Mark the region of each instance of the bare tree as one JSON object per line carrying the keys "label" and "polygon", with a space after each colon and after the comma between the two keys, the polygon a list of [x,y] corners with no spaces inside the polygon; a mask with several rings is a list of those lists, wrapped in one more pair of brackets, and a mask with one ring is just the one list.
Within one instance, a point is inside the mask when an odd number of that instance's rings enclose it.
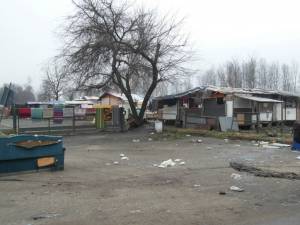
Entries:
{"label": "bare tree", "polygon": [[280,77],[280,73],[279,64],[274,62],[270,64],[268,68],[268,83],[267,87],[270,89],[277,90],[279,89]]}
{"label": "bare tree", "polygon": [[237,88],[242,87],[242,74],[239,62],[235,59],[232,60],[227,62],[226,65],[227,82],[230,87],[234,87]]}
{"label": "bare tree", "polygon": [[257,60],[253,57],[250,58],[250,59],[242,64],[243,83],[243,87],[249,88],[253,88],[256,87],[256,76]]}
{"label": "bare tree", "polygon": [[[24,104],[29,101],[35,101],[35,98],[34,91],[31,85],[30,84],[26,84],[22,86],[23,85],[16,84],[12,84],[11,88],[14,92],[14,103],[19,104]],[[9,86],[6,84],[4,84],[0,89],[0,97],[2,94],[5,86]]]}
{"label": "bare tree", "polygon": [[292,91],[295,92],[296,92],[297,88],[299,73],[299,67],[298,63],[294,61],[294,62],[291,63],[290,71],[290,75],[292,83]]}
{"label": "bare tree", "polygon": [[[166,17],[159,17],[156,12],[142,8],[136,9],[133,4],[129,5],[123,2],[111,0],[82,0],[78,1],[73,1],[77,11],[72,16],[68,17],[68,25],[64,31],[66,43],[62,56],[64,56],[70,70],[76,77],[77,82],[79,87],[94,88],[101,88],[113,85],[116,85],[127,98],[134,118],[137,124],[142,123],[147,104],[153,92],[159,83],[172,79],[185,73],[184,64],[190,56],[186,50],[186,38],[180,34],[181,23]],[[146,91],[140,112],[138,113],[131,95],[133,88],[134,81],[139,79],[150,81]]]}
{"label": "bare tree", "polygon": [[41,89],[39,95],[38,95],[40,100],[50,101],[51,100],[59,100],[59,99],[62,95],[68,91],[70,91],[70,83],[72,82],[68,82],[68,75],[66,70],[65,67],[60,65],[56,62],[52,63],[50,63],[45,70],[45,76],[42,81]]}
{"label": "bare tree", "polygon": [[218,78],[216,73],[214,67],[211,67],[210,69],[204,72],[203,76],[200,77],[200,83],[203,85],[215,85],[213,86],[217,85],[217,82]]}
{"label": "bare tree", "polygon": [[260,59],[259,63],[258,64],[257,71],[258,87],[263,88],[263,89],[267,88],[268,82],[268,68],[267,70],[268,66],[267,63],[265,59]]}
{"label": "bare tree", "polygon": [[290,70],[289,65],[285,64],[282,64],[281,69],[281,74],[282,86],[282,90],[287,91],[292,91],[292,82],[290,74]]}
{"label": "bare tree", "polygon": [[226,76],[224,68],[222,66],[218,66],[220,67],[218,68],[216,73],[217,73],[218,84],[222,87],[227,87]]}

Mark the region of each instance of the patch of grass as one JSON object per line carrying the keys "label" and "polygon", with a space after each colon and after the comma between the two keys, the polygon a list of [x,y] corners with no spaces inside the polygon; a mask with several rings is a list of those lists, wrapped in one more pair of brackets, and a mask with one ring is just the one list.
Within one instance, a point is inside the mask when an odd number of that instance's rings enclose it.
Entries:
{"label": "patch of grass", "polygon": [[196,129],[186,128],[166,127],[164,133],[161,135],[167,135],[176,139],[184,137],[186,134],[190,134],[194,136],[212,137],[222,139],[244,140],[249,140],[274,142],[278,142],[290,144],[292,143],[292,137],[291,133],[276,133],[276,137],[271,137],[265,132],[257,133],[254,131],[245,131],[235,132],[233,131],[223,132],[212,130],[206,130]]}

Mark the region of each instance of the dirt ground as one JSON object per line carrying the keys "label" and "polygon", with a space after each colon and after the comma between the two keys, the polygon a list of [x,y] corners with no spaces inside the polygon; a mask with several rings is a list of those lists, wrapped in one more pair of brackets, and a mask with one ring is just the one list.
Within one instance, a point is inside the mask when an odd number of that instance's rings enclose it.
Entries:
{"label": "dirt ground", "polygon": [[[239,173],[243,177],[239,180],[231,178],[231,173],[238,173],[229,167],[229,161],[245,162],[259,166],[274,168],[278,170],[300,171],[300,160],[296,158],[300,153],[292,152],[288,148],[276,149],[265,149],[255,146],[251,142],[231,141],[226,142],[219,139],[195,137],[191,136],[176,140],[163,137],[155,141],[149,140],[153,135],[143,129],[125,133],[84,135],[65,137],[66,154],[64,171],[54,172],[47,171],[13,175],[0,177],[0,225],[37,225],[41,224],[56,225],[151,225],[157,224],[170,225],[292,225],[299,225],[300,217],[300,180],[292,180],[256,177],[245,173]],[[152,166],[170,158],[174,159],[180,158],[187,164],[166,168],[159,168]],[[244,188],[245,192],[233,192],[228,189],[233,185]],[[129,161],[120,159],[121,152],[129,157]],[[203,139],[203,143],[193,143],[199,138]],[[220,196],[219,191],[227,193]],[[118,161],[118,166],[112,163]],[[139,138],[139,142],[132,141]]]}

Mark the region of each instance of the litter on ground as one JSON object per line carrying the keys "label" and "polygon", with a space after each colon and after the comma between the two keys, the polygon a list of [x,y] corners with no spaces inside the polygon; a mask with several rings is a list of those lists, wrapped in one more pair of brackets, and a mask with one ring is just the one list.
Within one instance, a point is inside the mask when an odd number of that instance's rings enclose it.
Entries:
{"label": "litter on ground", "polygon": [[132,142],[137,143],[141,141],[138,139],[133,139]]}
{"label": "litter on ground", "polygon": [[280,147],[266,144],[261,146],[264,148],[271,149],[280,149]]}
{"label": "litter on ground", "polygon": [[63,215],[55,213],[45,213],[47,214],[43,214],[37,215],[32,217],[33,220],[46,219],[51,218],[55,218]]}
{"label": "litter on ground", "polygon": [[180,165],[184,165],[187,164],[183,161],[182,161],[178,164]]}
{"label": "litter on ground", "polygon": [[169,160],[164,161],[159,165],[158,166],[159,168],[163,168],[172,167],[176,165],[176,163],[171,159],[167,159]]}
{"label": "litter on ground", "polygon": [[268,145],[269,143],[270,142],[261,141],[260,140],[259,145]]}
{"label": "litter on ground", "polygon": [[182,159],[176,159],[173,161],[178,162],[182,161]]}
{"label": "litter on ground", "polygon": [[129,160],[129,158],[125,156],[121,157],[121,160]]}
{"label": "litter on ground", "polygon": [[229,139],[224,139],[224,140],[227,144],[229,141]]}
{"label": "litter on ground", "polygon": [[242,179],[241,178],[241,175],[236,173],[232,173],[231,176],[231,178],[238,180]]}
{"label": "litter on ground", "polygon": [[120,157],[124,157],[126,155],[122,153],[121,152]]}
{"label": "litter on ground", "polygon": [[241,188],[236,186],[231,186],[230,189],[232,191],[238,192],[242,192],[245,190]]}
{"label": "litter on ground", "polygon": [[298,159],[300,159],[300,156],[295,157]]}
{"label": "litter on ground", "polygon": [[273,146],[282,147],[290,147],[290,145],[289,144],[275,143],[270,144]]}
{"label": "litter on ground", "polygon": [[118,161],[114,161],[113,163],[114,165],[118,165],[120,163]]}

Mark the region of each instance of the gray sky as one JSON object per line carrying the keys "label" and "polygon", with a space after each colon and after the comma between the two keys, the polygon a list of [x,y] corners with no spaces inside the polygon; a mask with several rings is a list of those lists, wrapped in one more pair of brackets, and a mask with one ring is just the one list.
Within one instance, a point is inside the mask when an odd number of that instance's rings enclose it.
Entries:
{"label": "gray sky", "polygon": [[[198,68],[206,68],[212,64],[218,64],[232,58],[244,58],[248,56],[264,57],[269,61],[274,60],[282,62],[300,61],[300,12],[300,1],[293,0],[168,0],[136,0],[137,3],[143,2],[152,7],[156,7],[164,13],[172,13],[182,17],[186,17],[185,29],[190,35],[191,40],[200,57]],[[72,12],[72,5],[70,0],[2,0],[0,10],[0,78],[0,85],[5,82],[26,83],[30,75],[33,88],[39,88],[41,75],[41,68],[47,61],[57,53],[61,43],[55,32],[65,16]]]}

